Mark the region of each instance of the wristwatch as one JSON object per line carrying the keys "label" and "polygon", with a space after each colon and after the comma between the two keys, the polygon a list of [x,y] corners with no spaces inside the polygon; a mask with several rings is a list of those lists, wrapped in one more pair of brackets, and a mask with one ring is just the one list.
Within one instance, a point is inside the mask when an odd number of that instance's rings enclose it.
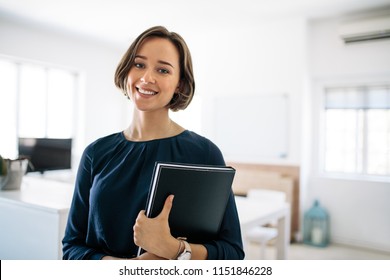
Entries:
{"label": "wristwatch", "polygon": [[191,248],[188,242],[183,238],[178,238],[180,241],[184,243],[184,251],[178,255],[177,260],[190,260],[191,258],[192,253]]}

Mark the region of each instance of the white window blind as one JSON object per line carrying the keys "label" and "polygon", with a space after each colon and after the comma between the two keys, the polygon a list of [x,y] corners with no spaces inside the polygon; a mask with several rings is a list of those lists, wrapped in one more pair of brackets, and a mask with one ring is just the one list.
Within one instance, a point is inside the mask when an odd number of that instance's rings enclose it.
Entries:
{"label": "white window blind", "polygon": [[332,88],[326,89],[325,100],[325,109],[390,109],[390,86],[382,86],[372,86],[370,87],[366,86],[358,87],[336,88]]}
{"label": "white window blind", "polygon": [[325,113],[325,124],[324,171],[331,173],[382,176],[390,178],[390,85],[377,85],[375,86],[341,87],[333,88],[327,88],[325,91],[324,107]]}

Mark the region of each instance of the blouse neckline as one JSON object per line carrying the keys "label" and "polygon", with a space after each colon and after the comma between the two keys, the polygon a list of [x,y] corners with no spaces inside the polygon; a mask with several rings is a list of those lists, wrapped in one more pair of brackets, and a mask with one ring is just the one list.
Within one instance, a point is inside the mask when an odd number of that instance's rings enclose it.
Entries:
{"label": "blouse neckline", "polygon": [[189,132],[188,131],[186,128],[185,130],[176,135],[170,136],[169,137],[153,139],[149,140],[138,141],[130,140],[127,139],[124,133],[124,131],[121,131],[120,136],[121,134],[121,137],[125,142],[137,144],[146,143],[157,142],[159,141],[173,139],[185,134]]}

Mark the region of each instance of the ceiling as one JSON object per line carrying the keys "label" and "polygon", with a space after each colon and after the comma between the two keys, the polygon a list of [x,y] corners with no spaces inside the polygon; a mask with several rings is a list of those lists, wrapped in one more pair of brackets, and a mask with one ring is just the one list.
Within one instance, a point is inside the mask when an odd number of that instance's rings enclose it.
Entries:
{"label": "ceiling", "polygon": [[318,18],[355,13],[365,10],[377,9],[385,6],[390,7],[390,0],[234,0],[102,0],[0,0],[0,17],[7,17],[47,26],[55,29],[64,30],[97,38],[115,44],[121,44],[133,39],[139,33],[148,27],[155,25],[164,25],[173,30],[180,32],[184,29],[196,30],[203,27],[217,26],[221,28],[239,24],[256,22],[265,19],[275,18],[294,17]]}

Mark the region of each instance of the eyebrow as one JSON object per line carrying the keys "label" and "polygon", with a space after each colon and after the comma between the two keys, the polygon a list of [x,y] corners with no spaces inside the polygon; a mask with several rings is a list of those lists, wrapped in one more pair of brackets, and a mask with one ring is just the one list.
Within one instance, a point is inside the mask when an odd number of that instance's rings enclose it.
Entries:
{"label": "eyebrow", "polygon": [[[170,66],[170,67],[174,68],[174,66],[170,63],[166,61],[162,60],[158,60],[158,63]],[[136,55],[135,58],[139,58],[147,60],[147,57],[145,56],[140,55]]]}

